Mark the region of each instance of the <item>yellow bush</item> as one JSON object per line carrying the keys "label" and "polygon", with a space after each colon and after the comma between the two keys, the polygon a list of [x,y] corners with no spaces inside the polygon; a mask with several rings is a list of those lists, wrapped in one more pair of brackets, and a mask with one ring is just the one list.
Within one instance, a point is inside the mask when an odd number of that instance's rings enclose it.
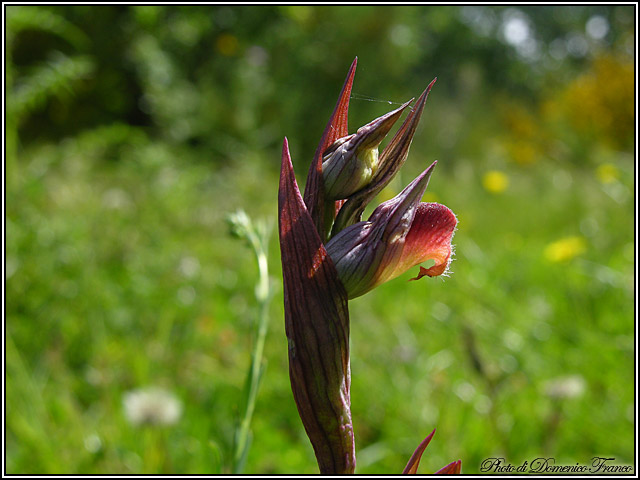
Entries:
{"label": "yellow bush", "polygon": [[609,146],[615,148],[623,148],[633,143],[634,133],[634,67],[632,62],[625,62],[611,55],[604,55],[594,60],[590,70],[570,83],[558,99],[559,110],[577,132],[586,136],[595,136]]}

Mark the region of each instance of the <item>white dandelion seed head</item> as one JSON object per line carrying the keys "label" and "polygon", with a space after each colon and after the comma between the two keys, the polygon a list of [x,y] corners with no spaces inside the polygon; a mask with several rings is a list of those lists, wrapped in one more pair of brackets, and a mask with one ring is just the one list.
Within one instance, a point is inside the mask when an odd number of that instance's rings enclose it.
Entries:
{"label": "white dandelion seed head", "polygon": [[157,387],[149,387],[126,392],[123,397],[123,404],[126,417],[131,424],[135,426],[147,424],[152,425],[168,425],[175,424],[180,418],[182,411],[182,404],[172,393]]}

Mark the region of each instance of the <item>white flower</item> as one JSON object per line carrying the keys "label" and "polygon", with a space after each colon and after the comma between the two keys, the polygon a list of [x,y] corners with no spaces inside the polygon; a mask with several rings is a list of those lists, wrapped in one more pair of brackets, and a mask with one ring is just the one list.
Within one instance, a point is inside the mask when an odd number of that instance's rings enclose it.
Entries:
{"label": "white flower", "polygon": [[171,392],[155,387],[149,387],[149,388],[134,390],[125,393],[123,399],[125,414],[130,423],[135,426],[144,424],[159,425],[168,425],[176,423],[180,418],[182,411],[182,407],[181,403]]}
{"label": "white flower", "polygon": [[544,391],[549,397],[556,398],[573,398],[581,396],[584,392],[586,388],[586,383],[583,377],[579,375],[570,375],[572,376],[560,377],[546,382]]}

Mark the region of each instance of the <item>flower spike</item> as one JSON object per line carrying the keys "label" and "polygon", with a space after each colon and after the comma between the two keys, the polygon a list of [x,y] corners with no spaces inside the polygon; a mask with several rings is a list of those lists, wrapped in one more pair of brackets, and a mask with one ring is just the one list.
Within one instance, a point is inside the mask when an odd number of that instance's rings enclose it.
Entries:
{"label": "flower spike", "polygon": [[[431,82],[390,142],[378,156],[378,146],[411,101],[362,127],[354,135],[348,135],[347,127],[349,100],[358,58],[353,62],[311,164],[303,198],[298,188],[286,138],[283,144],[278,199],[280,240],[284,293],[285,331],[288,339],[289,373],[294,399],[305,430],[311,442],[322,474],[354,473],[355,467],[355,447],[350,405],[349,314],[348,301],[399,275],[407,269],[431,259],[436,263],[429,268],[421,267],[417,278],[441,275],[448,269],[452,251],[451,241],[457,222],[455,215],[444,205],[420,202],[435,166],[435,162],[406,187],[398,196],[378,206],[367,221],[360,221],[365,207],[391,180],[405,161],[429,92],[435,81]],[[420,444],[405,469],[405,473],[415,473],[424,450],[433,436],[435,431]],[[437,473],[460,473],[459,460],[444,467]]]}

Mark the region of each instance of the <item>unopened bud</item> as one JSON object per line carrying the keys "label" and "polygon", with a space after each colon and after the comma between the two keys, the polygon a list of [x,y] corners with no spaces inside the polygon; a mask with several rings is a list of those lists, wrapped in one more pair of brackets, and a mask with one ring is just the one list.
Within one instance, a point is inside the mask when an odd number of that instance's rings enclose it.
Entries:
{"label": "unopened bud", "polygon": [[407,102],[399,108],[380,117],[362,127],[354,134],[340,138],[324,152],[322,165],[323,177],[326,199],[335,200],[345,199],[368,185],[378,170],[379,166],[379,156],[378,147],[410,102]]}

